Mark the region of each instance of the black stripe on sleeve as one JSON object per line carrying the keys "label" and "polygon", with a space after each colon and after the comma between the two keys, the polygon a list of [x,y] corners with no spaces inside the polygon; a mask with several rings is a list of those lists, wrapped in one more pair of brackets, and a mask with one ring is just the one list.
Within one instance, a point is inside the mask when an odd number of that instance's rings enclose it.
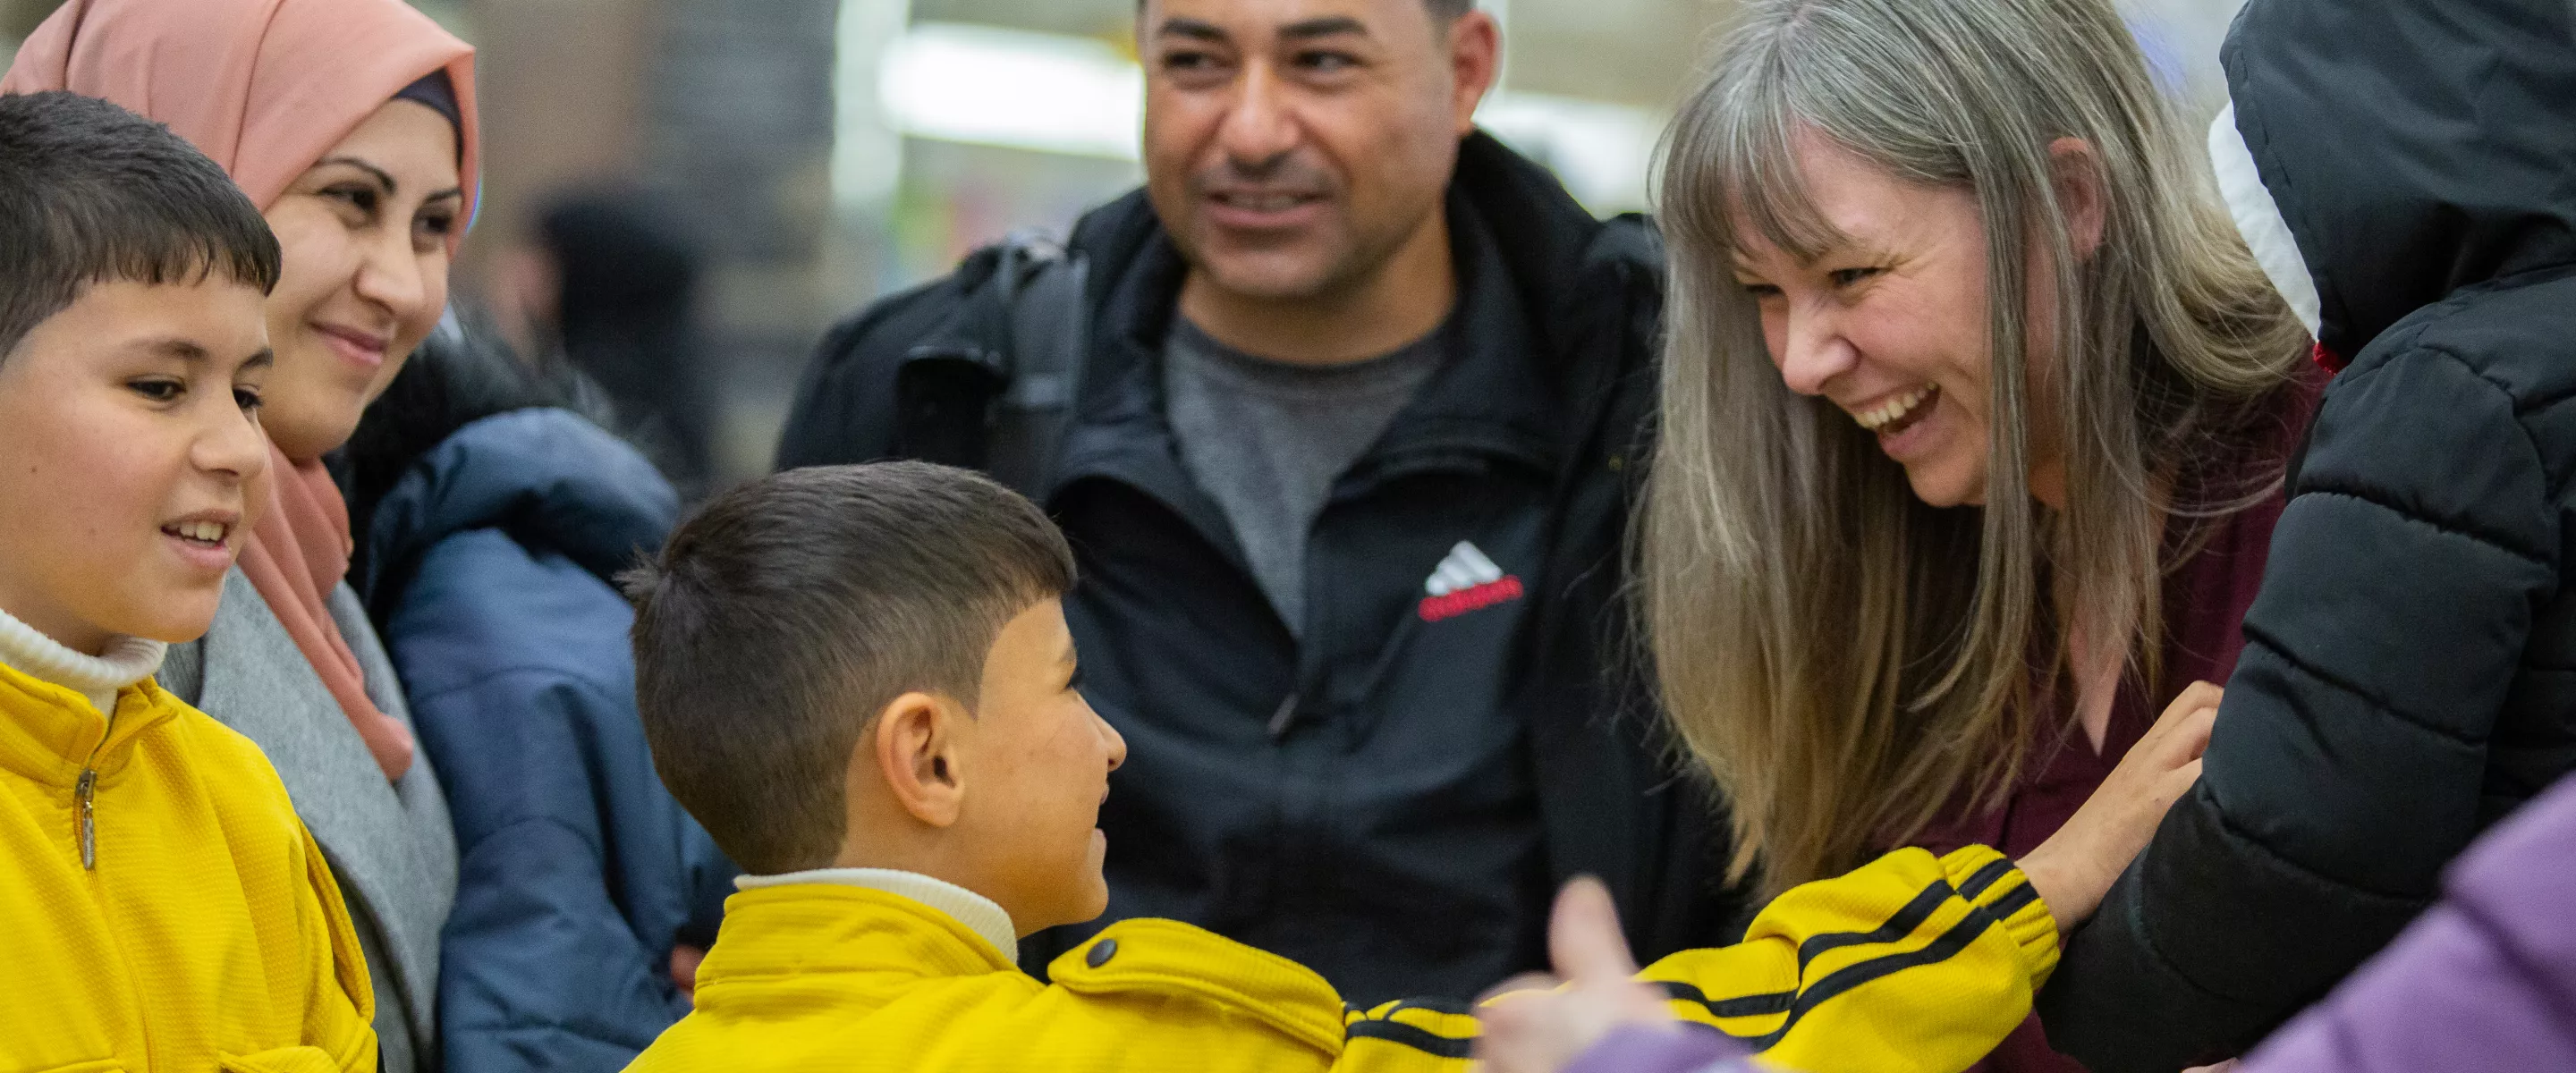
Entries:
{"label": "black stripe on sleeve", "polygon": [[1398,1044],[1442,1058],[1463,1059],[1472,1056],[1473,1040],[1444,1037],[1422,1028],[1390,1020],[1369,1019],[1355,1022],[1347,1026],[1346,1038],[1353,1040],[1367,1038]]}
{"label": "black stripe on sleeve", "polygon": [[1388,1010],[1386,1017],[1392,1018],[1395,1013],[1407,1010],[1423,1010],[1450,1015],[1473,1016],[1473,1007],[1465,1002],[1441,997],[1418,997],[1401,1000]]}
{"label": "black stripe on sleeve", "polygon": [[1975,871],[1958,889],[1962,898],[1973,902],[1985,891],[2016,867],[2012,859],[2000,857]]}
{"label": "black stripe on sleeve", "polygon": [[2035,888],[2026,884],[1997,899],[1988,909],[1999,923],[2015,915],[2022,909],[2038,899],[2038,894]]}
{"label": "black stripe on sleeve", "polygon": [[[2002,917],[1987,907],[1972,907],[1963,919],[1934,941],[1917,950],[1890,954],[1839,969],[1800,991],[1785,1022],[1772,1032],[1759,1037],[1742,1038],[1757,1051],[1776,1045],[1807,1013],[1857,987],[1908,968],[1937,963],[1956,955],[1985,931],[2000,924]],[[2000,901],[2027,903],[2026,886]]]}
{"label": "black stripe on sleeve", "polygon": [[1931,917],[1955,892],[1945,880],[1935,880],[1878,928],[1868,932],[1840,932],[1815,935],[1801,943],[1798,953],[1799,974],[1803,978],[1806,966],[1815,958],[1827,952],[1849,946],[1894,942],[1909,935]]}
{"label": "black stripe on sleeve", "polygon": [[[1777,992],[1713,1000],[1694,985],[1675,981],[1658,982],[1669,998],[1696,1003],[1720,1019],[1788,1013],[1788,1019],[1769,1034],[1734,1037],[1761,1051],[1776,1045],[1807,1013],[1861,985],[1909,968],[1938,963],[1957,955],[1988,929],[1997,927],[2037,899],[2037,891],[2026,883],[1999,897],[1991,906],[1970,906],[1962,920],[1922,948],[1880,956],[1839,969],[1796,992]],[[1813,936],[1800,945],[1800,976],[1813,957],[1845,946],[1892,942],[1912,933],[1955,893],[1970,900],[1986,891],[2017,866],[2008,859],[1999,859],[1980,868],[1955,892],[1946,881],[1935,881],[1879,928],[1867,933],[1847,932]]]}
{"label": "black stripe on sleeve", "polygon": [[1711,999],[1700,989],[1690,984],[1677,981],[1660,981],[1660,985],[1671,999],[1690,1002],[1703,1006],[1713,1017],[1732,1018],[1770,1015],[1789,1012],[1797,995],[1793,990],[1720,999]]}

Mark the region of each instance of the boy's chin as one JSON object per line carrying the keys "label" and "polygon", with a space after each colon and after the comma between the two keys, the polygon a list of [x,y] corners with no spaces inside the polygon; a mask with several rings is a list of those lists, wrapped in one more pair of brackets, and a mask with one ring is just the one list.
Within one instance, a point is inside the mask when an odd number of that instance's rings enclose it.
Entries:
{"label": "boy's chin", "polygon": [[1105,877],[1099,867],[1099,862],[1095,859],[1079,882],[1075,896],[1069,899],[1062,914],[1066,919],[1060,923],[1071,924],[1086,923],[1098,918],[1107,911],[1109,898]]}
{"label": "boy's chin", "polygon": [[134,615],[108,627],[110,633],[175,644],[185,644],[202,638],[209,629],[217,608],[218,585],[214,593],[203,596],[193,592],[187,593],[148,613]]}
{"label": "boy's chin", "polygon": [[1083,924],[1096,919],[1107,911],[1109,900],[1107,885],[1099,862],[1096,857],[1087,869],[1079,885],[1079,893],[1065,908],[1066,924]]}

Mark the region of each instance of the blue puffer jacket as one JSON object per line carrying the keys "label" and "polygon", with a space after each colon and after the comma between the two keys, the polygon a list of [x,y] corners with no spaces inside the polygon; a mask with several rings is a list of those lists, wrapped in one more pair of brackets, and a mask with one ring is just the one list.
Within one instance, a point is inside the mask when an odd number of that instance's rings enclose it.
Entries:
{"label": "blue puffer jacket", "polygon": [[609,580],[639,553],[657,548],[675,521],[671,486],[634,450],[567,410],[537,409],[500,414],[467,424],[419,459],[375,509],[369,524],[364,591],[408,691],[416,727],[447,792],[459,844],[460,888],[444,938],[439,1001],[446,1069],[479,1073],[518,1070],[617,1070],[689,1009],[668,975],[670,952],[683,935],[709,933],[735,870],[658,782],[636,710],[628,634],[632,611]]}

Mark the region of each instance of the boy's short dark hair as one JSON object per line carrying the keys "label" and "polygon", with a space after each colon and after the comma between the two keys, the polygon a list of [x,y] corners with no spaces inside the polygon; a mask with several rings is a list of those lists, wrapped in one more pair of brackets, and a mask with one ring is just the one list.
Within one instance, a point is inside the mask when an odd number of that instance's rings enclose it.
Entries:
{"label": "boy's short dark hair", "polygon": [[281,269],[279,245],[260,212],[217,164],[165,127],[103,100],[60,91],[0,96],[0,360],[5,360],[29,331],[76,301],[85,287],[97,282],[192,283],[216,272],[266,293],[274,288]]}
{"label": "boy's short dark hair", "polygon": [[679,527],[656,560],[623,578],[638,613],[633,630],[639,709],[657,769],[669,789],[736,862],[757,875],[827,866],[846,834],[846,768],[863,731],[892,699],[911,691],[938,693],[976,704],[986,656],[1003,626],[1031,606],[1070,590],[1075,566],[1063,535],[1032,503],[988,478],[963,470],[912,461],[798,469],[749,483],[716,498]]}

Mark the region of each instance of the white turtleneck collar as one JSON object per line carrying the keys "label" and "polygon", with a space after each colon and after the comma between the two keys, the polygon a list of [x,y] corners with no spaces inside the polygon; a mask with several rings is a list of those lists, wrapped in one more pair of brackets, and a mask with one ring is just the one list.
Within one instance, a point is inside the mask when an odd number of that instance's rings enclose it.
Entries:
{"label": "white turtleneck collar", "polygon": [[736,878],[737,888],[746,890],[795,884],[818,883],[854,886],[909,898],[948,915],[990,943],[1007,960],[1016,960],[1017,935],[1011,918],[999,904],[964,887],[920,873],[880,868],[826,868],[763,876],[745,875]]}
{"label": "white turtleneck collar", "polygon": [[0,609],[0,662],[31,676],[71,689],[89,699],[105,715],[113,712],[118,691],[153,675],[159,668],[167,648],[163,642],[127,636],[113,637],[101,655],[91,657],[63,645],[7,612]]}

